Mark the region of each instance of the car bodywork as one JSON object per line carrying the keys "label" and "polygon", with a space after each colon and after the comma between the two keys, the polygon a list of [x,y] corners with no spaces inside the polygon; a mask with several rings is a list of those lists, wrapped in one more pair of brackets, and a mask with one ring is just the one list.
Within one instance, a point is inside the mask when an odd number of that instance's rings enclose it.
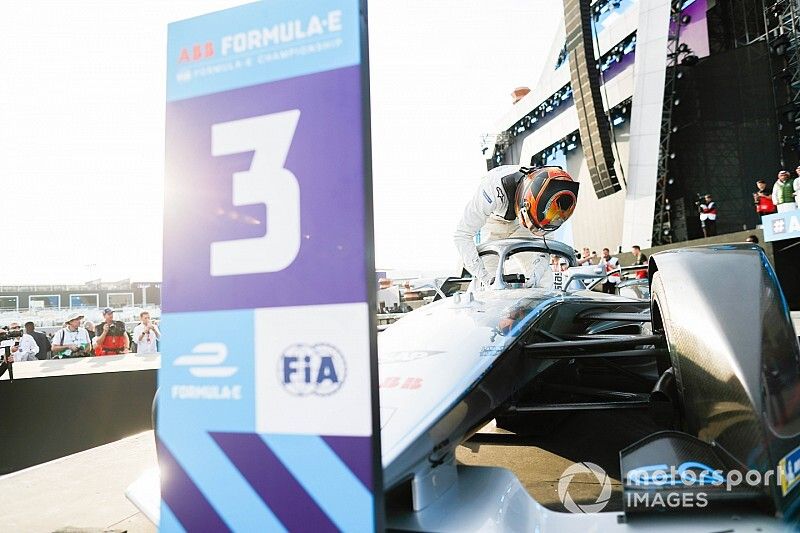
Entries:
{"label": "car bodywork", "polygon": [[[648,283],[653,283],[653,301],[587,291],[583,283],[594,276],[577,269],[551,285],[525,288],[527,280],[508,272],[505,263],[522,250],[566,256],[571,266],[576,264],[570,247],[537,239],[515,239],[495,242],[478,250],[500,256],[492,289],[458,294],[411,312],[379,335],[381,430],[385,488],[389,494],[410,493],[410,505],[388,516],[390,528],[437,530],[530,528],[560,530],[552,524],[585,524],[586,518],[553,513],[530,499],[516,481],[490,469],[481,473],[454,463],[455,447],[471,439],[482,439],[475,433],[494,417],[499,427],[521,434],[541,429],[549,415],[620,409],[642,409],[652,414],[667,432],[622,452],[624,465],[641,456],[655,455],[665,461],[684,461],[715,453],[725,469],[768,471],[785,462],[800,445],[798,402],[800,395],[800,351],[775,275],[759,247],[744,245],[684,249],[655,255],[650,259]],[[751,517],[761,528],[785,528],[774,516],[791,519],[797,514],[797,492],[776,486],[714,497],[757,502],[761,513]],[[489,495],[472,500],[466,484],[500,487],[515,498],[499,499]],[[733,294],[724,275],[735,264],[748,289]],[[638,379],[609,378],[608,365],[633,375]],[[620,524],[599,513],[594,524],[609,523],[599,530],[610,530]],[[468,503],[477,522],[468,525],[459,509]],[[676,514],[669,528],[696,523]],[[692,444],[670,448],[667,444],[685,436]],[[714,523],[714,527],[728,524],[724,511]],[[522,522],[503,521],[516,515]]]}
{"label": "car bodywork", "polygon": [[[778,281],[762,250],[756,245],[724,245],[675,250],[652,255],[647,269],[651,300],[587,291],[584,284],[605,274],[572,268],[577,263],[570,247],[539,239],[512,239],[481,246],[478,252],[498,256],[495,282],[490,290],[459,292],[409,313],[378,335],[381,439],[387,529],[427,531],[649,531],[794,531],[800,499],[800,349]],[[516,444],[516,437],[559,429],[553,418],[620,410],[643,410],[663,429],[619,451],[624,493],[657,496],[666,491],[695,495],[698,488],[679,480],[666,485],[649,483],[652,467],[702,466],[701,474],[776,470],[780,483],[741,489],[702,485],[715,504],[700,514],[684,514],[678,507],[655,513],[626,504],[623,512],[566,513],[548,509],[532,498],[514,474],[503,468],[456,465],[455,448],[464,443]],[[565,256],[571,268],[561,277],[549,277],[550,286],[531,286],[528,279],[506,269],[506,260],[522,252]],[[127,495],[155,521],[158,513],[158,478],[152,475],[150,482],[132,486]],[[493,418],[507,434],[478,434],[478,430]],[[725,275],[734,271],[737,277],[736,291]]]}

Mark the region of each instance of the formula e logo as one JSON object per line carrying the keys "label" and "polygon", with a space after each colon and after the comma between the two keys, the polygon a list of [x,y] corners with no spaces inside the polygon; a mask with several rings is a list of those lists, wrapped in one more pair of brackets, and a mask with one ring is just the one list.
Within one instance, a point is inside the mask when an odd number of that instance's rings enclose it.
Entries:
{"label": "formula e logo", "polygon": [[329,344],[294,344],[284,350],[279,359],[278,376],[280,383],[289,393],[299,396],[317,395],[324,396],[332,394],[338,391],[346,378],[346,366],[344,357],[337,348]]}
{"label": "formula e logo", "polygon": [[228,350],[226,345],[222,343],[200,343],[193,348],[191,355],[182,355],[176,358],[174,362],[174,366],[189,366],[189,373],[193,376],[201,378],[226,378],[232,376],[238,372],[238,367],[232,366],[220,366],[224,362],[228,355]]}

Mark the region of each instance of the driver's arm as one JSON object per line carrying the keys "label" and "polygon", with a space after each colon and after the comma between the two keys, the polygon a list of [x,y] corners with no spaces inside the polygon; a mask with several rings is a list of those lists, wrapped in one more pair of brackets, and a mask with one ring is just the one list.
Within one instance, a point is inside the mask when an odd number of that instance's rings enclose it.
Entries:
{"label": "driver's arm", "polygon": [[454,242],[463,262],[465,268],[472,274],[473,278],[480,280],[486,285],[491,284],[494,279],[494,274],[488,273],[478,254],[475,242],[475,236],[484,225],[495,207],[496,200],[492,193],[493,189],[489,185],[489,179],[484,179],[474,195],[466,205],[462,216],[457,226],[454,236]]}

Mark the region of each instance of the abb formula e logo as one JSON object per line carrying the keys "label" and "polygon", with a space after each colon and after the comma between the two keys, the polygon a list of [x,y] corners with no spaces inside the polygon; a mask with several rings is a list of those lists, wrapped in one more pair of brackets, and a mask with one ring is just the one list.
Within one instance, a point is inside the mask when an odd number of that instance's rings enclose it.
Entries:
{"label": "abb formula e logo", "polygon": [[191,354],[178,356],[172,365],[177,366],[189,366],[188,371],[192,376],[202,378],[226,378],[232,376],[238,372],[238,367],[232,366],[221,366],[228,355],[228,350],[226,345],[222,343],[201,343],[194,346]]}
{"label": "abb formula e logo", "polygon": [[294,344],[284,350],[279,358],[278,373],[278,379],[284,389],[292,395],[301,396],[317,395],[326,396],[337,392],[345,381],[347,372],[345,360],[340,351],[331,344],[320,343],[318,344]]}
{"label": "abb formula e logo", "polygon": [[301,241],[300,210],[300,188],[296,176],[284,166],[300,116],[300,109],[287,111],[216,124],[211,128],[211,147],[213,156],[223,156],[246,152],[253,152],[251,167],[246,171],[234,173],[232,177],[232,201],[235,206],[264,204],[266,210],[265,233],[259,237],[212,242],[210,246],[210,276],[224,276],[276,272],[286,269],[298,257]]}

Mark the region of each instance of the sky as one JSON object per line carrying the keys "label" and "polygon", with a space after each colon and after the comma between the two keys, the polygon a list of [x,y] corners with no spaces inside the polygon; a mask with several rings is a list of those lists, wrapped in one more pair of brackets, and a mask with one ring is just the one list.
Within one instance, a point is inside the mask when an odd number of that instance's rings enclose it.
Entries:
{"label": "sky", "polygon": [[[0,268],[0,285],[84,282],[91,279],[161,280],[162,253],[164,129],[167,23],[246,3],[239,0],[111,0],[93,1],[33,0],[0,6],[0,189],[6,208],[0,218],[5,253]],[[377,268],[453,272],[458,262],[451,237],[464,206],[486,169],[480,146],[482,134],[493,132],[493,125],[511,106],[511,91],[518,86],[533,86],[540,74],[555,31],[559,0],[383,0],[369,2],[373,175]]]}

